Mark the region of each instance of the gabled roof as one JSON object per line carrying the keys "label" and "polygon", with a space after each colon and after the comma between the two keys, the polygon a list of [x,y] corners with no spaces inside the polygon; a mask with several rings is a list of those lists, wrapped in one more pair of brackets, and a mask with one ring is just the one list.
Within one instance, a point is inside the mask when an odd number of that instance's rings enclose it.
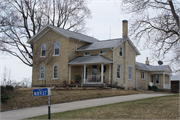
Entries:
{"label": "gabled roof", "polygon": [[91,43],[99,41],[100,40],[98,40],[95,38],[89,36],[74,32],[60,28],[50,25],[47,25],[44,27],[30,39],[29,38],[28,43],[32,44],[35,39],[39,39],[41,35],[43,35],[44,32],[45,34],[48,30],[52,30],[57,33],[67,38],[67,39],[71,39],[79,41],[79,40],[87,43]]}
{"label": "gabled roof", "polygon": [[171,67],[170,69],[169,65],[161,65],[157,66],[147,65],[142,63],[136,62],[136,68],[141,69],[139,70],[152,71],[168,71],[172,72]]}
{"label": "gabled roof", "polygon": [[113,48],[122,44],[123,44],[124,40],[123,38],[118,38],[118,39],[104,40],[100,40],[102,41],[95,42],[91,44],[87,44],[77,49],[76,51],[89,51],[93,50],[102,49]]}
{"label": "gabled roof", "polygon": [[86,64],[101,63],[114,63],[112,61],[104,57],[99,55],[94,55],[96,56],[86,56],[78,57],[68,63],[69,64],[73,64],[71,65],[75,64],[73,65],[78,64]]}

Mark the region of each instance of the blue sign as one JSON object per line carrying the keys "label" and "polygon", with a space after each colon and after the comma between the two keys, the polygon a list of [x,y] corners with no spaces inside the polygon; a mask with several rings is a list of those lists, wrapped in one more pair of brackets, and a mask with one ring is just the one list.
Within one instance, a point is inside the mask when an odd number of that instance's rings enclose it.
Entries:
{"label": "blue sign", "polygon": [[46,96],[52,95],[51,94],[51,89],[49,88],[44,88],[40,89],[33,89],[33,97]]}

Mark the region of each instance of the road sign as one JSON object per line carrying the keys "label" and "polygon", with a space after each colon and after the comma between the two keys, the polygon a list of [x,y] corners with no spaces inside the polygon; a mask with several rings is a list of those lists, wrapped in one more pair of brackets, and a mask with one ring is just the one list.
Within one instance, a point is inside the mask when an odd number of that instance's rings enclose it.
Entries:
{"label": "road sign", "polygon": [[40,89],[33,89],[33,97],[46,96],[50,96],[51,94],[51,89],[49,88],[44,88]]}

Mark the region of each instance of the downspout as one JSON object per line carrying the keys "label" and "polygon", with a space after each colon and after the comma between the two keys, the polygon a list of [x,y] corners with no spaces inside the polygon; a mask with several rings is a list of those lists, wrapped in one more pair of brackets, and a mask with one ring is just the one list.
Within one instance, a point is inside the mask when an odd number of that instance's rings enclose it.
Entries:
{"label": "downspout", "polygon": [[114,49],[111,48],[109,49],[113,51],[113,64],[114,62]]}

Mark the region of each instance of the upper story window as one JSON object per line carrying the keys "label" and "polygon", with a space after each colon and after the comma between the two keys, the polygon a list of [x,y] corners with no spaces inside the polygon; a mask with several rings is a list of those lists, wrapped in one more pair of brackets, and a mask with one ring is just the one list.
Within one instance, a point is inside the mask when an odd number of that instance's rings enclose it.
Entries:
{"label": "upper story window", "polygon": [[119,54],[122,58],[123,54],[123,47],[120,47],[119,50]]}
{"label": "upper story window", "polygon": [[159,85],[160,84],[160,80],[159,75],[156,75],[156,84]]}
{"label": "upper story window", "polygon": [[101,55],[105,54],[105,51],[99,51],[100,56]]}
{"label": "upper story window", "polygon": [[85,52],[84,55],[85,56],[89,56],[91,54],[89,52]]}
{"label": "upper story window", "polygon": [[128,80],[132,80],[132,67],[130,65],[128,68]]}
{"label": "upper story window", "polygon": [[41,47],[41,56],[45,56],[46,54],[46,44],[42,44]]}
{"label": "upper story window", "polygon": [[54,55],[59,55],[59,42],[55,42],[54,45]]}
{"label": "upper story window", "polygon": [[58,65],[54,65],[53,68],[53,78],[56,79],[58,78]]}
{"label": "upper story window", "polygon": [[41,66],[40,69],[40,79],[45,79],[45,66]]}
{"label": "upper story window", "polygon": [[141,73],[141,79],[145,79],[145,74],[142,70]]}
{"label": "upper story window", "polygon": [[119,65],[117,65],[117,78],[120,79],[121,77],[121,66]]}

